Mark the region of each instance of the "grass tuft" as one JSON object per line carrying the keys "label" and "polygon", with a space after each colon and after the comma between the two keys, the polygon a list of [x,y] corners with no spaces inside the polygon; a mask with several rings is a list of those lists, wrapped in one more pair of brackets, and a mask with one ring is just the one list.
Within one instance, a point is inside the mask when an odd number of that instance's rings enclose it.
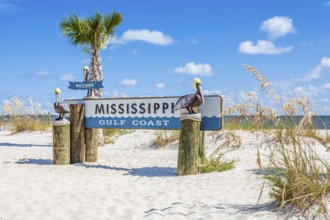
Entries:
{"label": "grass tuft", "polygon": [[224,160],[223,156],[225,155],[222,153],[220,153],[216,156],[218,157],[212,157],[209,159],[204,159],[201,164],[200,166],[200,170],[198,170],[202,173],[219,172],[220,172],[232,169],[235,167],[235,161],[233,160],[227,161],[229,160]]}
{"label": "grass tuft", "polygon": [[178,130],[170,131],[158,130],[160,131],[156,131],[155,134],[154,144],[156,147],[157,148],[163,147],[170,143],[179,139],[180,131]]}
{"label": "grass tuft", "polygon": [[[262,141],[269,147],[270,151],[269,162],[268,167],[261,163],[259,148],[257,150],[257,162],[259,169],[264,168],[275,171],[263,176],[270,186],[269,196],[274,199],[281,210],[284,206],[291,205],[297,208],[303,215],[313,207],[319,207],[318,211],[326,212],[325,198],[330,191],[330,167],[327,161],[319,156],[316,151],[316,142],[328,149],[329,145],[329,139],[328,135],[324,136],[319,135],[316,131],[316,127],[313,121],[313,112],[310,107],[310,102],[306,97],[288,98],[278,96],[265,76],[253,67],[244,64],[245,69],[252,73],[257,80],[262,91],[268,100],[274,100],[273,102],[280,106],[280,113],[284,118],[278,117],[275,111],[267,107],[263,107],[258,99],[249,99],[239,105],[232,106],[226,109],[229,113],[238,112],[241,118],[248,122],[246,125],[235,121],[227,127],[236,129],[239,128],[248,130],[255,129],[259,129],[266,134]],[[303,115],[302,120],[297,122],[296,117],[298,113]]]}
{"label": "grass tuft", "polygon": [[132,132],[134,130],[124,129],[103,129],[104,143],[105,144],[113,144],[116,138],[119,136]]}
{"label": "grass tuft", "polygon": [[10,127],[12,132],[15,133],[26,131],[45,131],[51,127],[51,119],[49,113],[42,109],[39,103],[34,102],[32,99],[29,99],[29,104],[24,103],[22,99],[16,97],[12,97],[9,102],[4,103],[2,107],[4,113],[10,115]]}

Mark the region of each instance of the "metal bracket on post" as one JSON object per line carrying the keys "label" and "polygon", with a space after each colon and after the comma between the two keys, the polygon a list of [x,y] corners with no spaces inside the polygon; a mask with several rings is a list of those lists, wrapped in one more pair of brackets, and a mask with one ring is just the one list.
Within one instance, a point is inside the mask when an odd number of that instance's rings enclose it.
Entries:
{"label": "metal bracket on post", "polygon": [[186,120],[191,120],[201,122],[201,113],[190,114],[186,113],[181,113],[180,115],[180,119],[181,121]]}

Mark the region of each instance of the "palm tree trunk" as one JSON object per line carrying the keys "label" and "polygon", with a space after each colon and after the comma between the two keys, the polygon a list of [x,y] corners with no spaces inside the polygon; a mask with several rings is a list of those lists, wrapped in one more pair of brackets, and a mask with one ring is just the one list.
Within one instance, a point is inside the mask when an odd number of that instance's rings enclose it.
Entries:
{"label": "palm tree trunk", "polygon": [[[102,61],[101,56],[99,50],[93,48],[90,63],[90,70],[91,80],[94,80],[99,81],[103,80],[103,74]],[[95,89],[97,90],[93,90],[94,96],[102,97],[102,89]],[[91,95],[89,92],[88,95]]]}
{"label": "palm tree trunk", "polygon": [[[99,50],[93,48],[90,63],[90,70],[91,80],[94,80],[98,81],[103,80],[102,61],[101,56]],[[100,146],[104,145],[103,129],[97,129],[98,139],[98,145]],[[94,90],[89,90],[87,96],[91,96],[92,94],[100,98],[102,97],[102,89],[98,89]]]}

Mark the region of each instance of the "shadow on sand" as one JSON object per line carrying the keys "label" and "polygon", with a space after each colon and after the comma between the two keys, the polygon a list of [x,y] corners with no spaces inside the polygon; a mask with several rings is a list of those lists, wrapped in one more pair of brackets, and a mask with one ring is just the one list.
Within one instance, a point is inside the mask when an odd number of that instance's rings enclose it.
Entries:
{"label": "shadow on sand", "polygon": [[80,164],[76,166],[82,166],[88,168],[107,169],[117,171],[124,171],[128,172],[122,175],[128,175],[146,177],[163,177],[176,176],[176,168],[168,167],[150,167],[134,168],[130,168],[114,167],[103,165],[96,165],[84,164]]}
{"label": "shadow on sand", "polygon": [[[135,168],[131,168],[113,167],[105,165],[94,165],[82,163],[79,163],[75,164],[71,164],[78,167],[84,167],[90,169],[107,169],[115,171],[126,171],[123,175],[127,175],[145,177],[165,177],[176,176],[176,168],[168,167],[149,167]],[[46,165],[51,165],[53,164],[53,160],[49,159],[38,159],[24,158],[14,163],[21,164],[27,164]]]}
{"label": "shadow on sand", "polygon": [[180,215],[184,217],[192,216],[193,217],[202,213],[215,214],[220,214],[227,213],[228,215],[243,214],[247,216],[254,215],[258,215],[263,219],[267,219],[268,214],[273,214],[278,212],[278,208],[272,203],[268,203],[256,205],[227,204],[205,204],[200,202],[198,203],[175,202],[166,207],[160,208],[152,208],[146,211],[145,212],[145,217],[156,216],[163,216]]}
{"label": "shadow on sand", "polygon": [[0,143],[0,147],[53,147],[53,145],[51,144],[46,145],[34,144],[22,144],[14,143],[10,143],[6,142],[8,143]]}
{"label": "shadow on sand", "polygon": [[29,164],[44,165],[52,165],[53,163],[54,162],[50,159],[34,159],[28,158],[24,158],[14,163],[21,164]]}

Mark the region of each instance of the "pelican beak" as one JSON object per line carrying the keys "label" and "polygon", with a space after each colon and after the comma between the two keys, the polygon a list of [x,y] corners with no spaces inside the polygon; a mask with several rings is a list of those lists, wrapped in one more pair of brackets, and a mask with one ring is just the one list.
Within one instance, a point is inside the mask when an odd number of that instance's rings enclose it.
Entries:
{"label": "pelican beak", "polygon": [[84,76],[84,81],[87,82],[88,80],[88,70],[86,69],[83,70]]}
{"label": "pelican beak", "polygon": [[202,91],[202,84],[201,83],[197,83],[196,86],[198,89],[198,90]]}
{"label": "pelican beak", "polygon": [[197,86],[197,92],[198,90],[200,94],[203,100],[204,100],[204,95],[202,87],[202,84],[201,83],[197,83],[196,88]]}

